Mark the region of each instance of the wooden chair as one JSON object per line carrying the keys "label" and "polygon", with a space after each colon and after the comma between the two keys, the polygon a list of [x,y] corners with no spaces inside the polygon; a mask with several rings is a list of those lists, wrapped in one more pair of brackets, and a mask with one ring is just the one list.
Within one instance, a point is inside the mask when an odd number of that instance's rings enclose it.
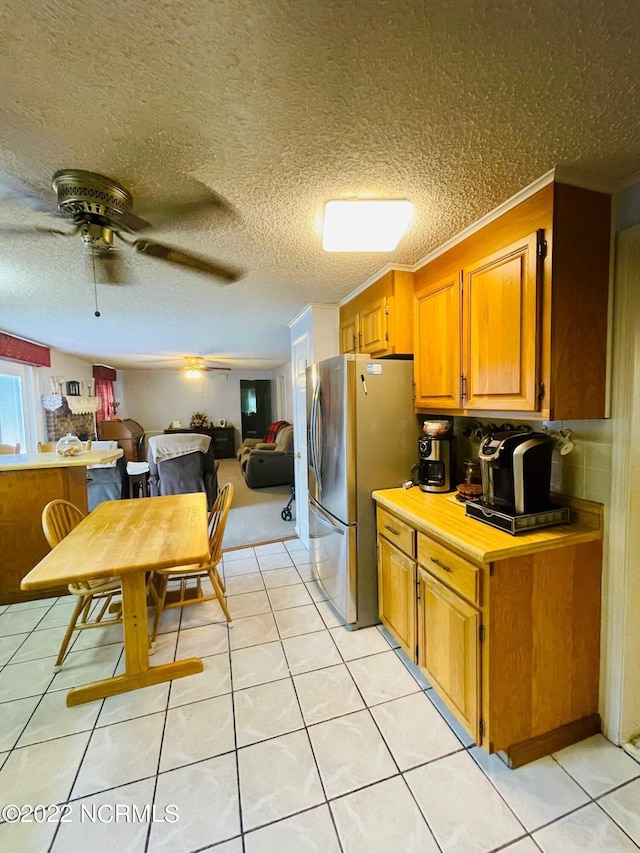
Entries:
{"label": "wooden chair", "polygon": [[[96,627],[105,627],[122,622],[121,602],[112,600],[121,592],[121,583],[118,577],[95,580],[81,581],[68,586],[69,592],[78,598],[61,645],[55,665],[54,671],[58,672],[62,665],[73,631]],[[74,504],[62,499],[57,499],[50,502],[44,507],[42,515],[42,529],[49,544],[53,549],[84,518],[84,514]],[[95,615],[90,612],[95,602],[98,611]],[[103,618],[108,614],[114,614],[109,618]]]}
{"label": "wooden chair", "polygon": [[0,454],[20,454],[20,444],[18,443],[14,445],[4,444],[0,444]]}
{"label": "wooden chair", "polygon": [[[154,571],[155,584],[150,585],[151,594],[157,604],[151,642],[155,642],[162,613],[169,609],[217,599],[229,624],[232,620],[224,598],[225,586],[217,568],[222,556],[222,543],[229,509],[232,503],[234,490],[232,483],[226,483],[220,491],[209,514],[208,524],[209,536],[209,556],[203,564],[174,567]],[[202,580],[208,578],[212,587],[212,593],[202,588]]]}

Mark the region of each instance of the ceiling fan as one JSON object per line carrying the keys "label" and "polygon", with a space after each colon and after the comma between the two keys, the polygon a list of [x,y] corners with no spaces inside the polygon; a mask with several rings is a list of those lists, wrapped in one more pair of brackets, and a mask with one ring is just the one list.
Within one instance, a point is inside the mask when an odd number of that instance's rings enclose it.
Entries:
{"label": "ceiling fan", "polygon": [[188,378],[200,378],[203,372],[212,371],[221,371],[228,372],[232,369],[229,367],[213,366],[205,364],[205,360],[203,357],[193,356],[187,356],[185,359],[185,376]]}
{"label": "ceiling fan", "polygon": [[[98,262],[108,282],[117,283],[121,282],[121,272],[117,261],[118,255],[114,242],[114,237],[131,247],[134,251],[165,262],[212,276],[228,284],[238,281],[242,276],[242,272],[181,249],[148,239],[129,239],[128,235],[152,229],[152,224],[133,213],[133,197],[126,189],[113,179],[100,174],[82,170],[64,169],[55,173],[52,179],[52,187],[57,197],[55,203],[31,187],[13,179],[0,176],[0,196],[10,197],[35,211],[44,212],[71,222],[75,226],[70,230],[41,227],[9,227],[0,229],[6,233],[39,233],[65,237],[79,235],[83,244],[90,251],[92,263]],[[200,209],[222,205],[221,199],[208,191],[208,197],[199,201],[188,202],[174,208],[173,219],[190,214]]]}

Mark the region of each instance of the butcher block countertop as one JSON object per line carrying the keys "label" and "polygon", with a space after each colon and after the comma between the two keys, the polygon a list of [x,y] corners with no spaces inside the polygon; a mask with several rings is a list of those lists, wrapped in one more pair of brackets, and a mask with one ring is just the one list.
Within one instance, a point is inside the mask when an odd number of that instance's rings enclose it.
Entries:
{"label": "butcher block countertop", "polygon": [[401,488],[373,491],[373,498],[379,505],[394,513],[412,527],[478,563],[485,564],[501,559],[603,539],[603,504],[561,495],[551,495],[554,504],[567,505],[571,508],[571,522],[567,525],[560,525],[541,529],[533,532],[514,535],[499,530],[473,518],[466,517],[464,505],[451,499],[454,493],[444,494],[426,493],[415,487],[407,490]]}
{"label": "butcher block countertop", "polygon": [[0,472],[5,471],[30,470],[50,468],[62,468],[95,465],[103,465],[118,459],[123,455],[123,449],[117,448],[113,450],[95,450],[85,451],[74,456],[63,456],[55,452],[23,454],[6,454],[0,455]]}

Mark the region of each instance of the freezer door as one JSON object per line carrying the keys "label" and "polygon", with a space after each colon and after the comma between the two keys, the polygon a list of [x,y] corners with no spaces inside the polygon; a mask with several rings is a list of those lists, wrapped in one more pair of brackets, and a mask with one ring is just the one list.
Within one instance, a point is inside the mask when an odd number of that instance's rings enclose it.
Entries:
{"label": "freezer door", "polygon": [[315,577],[327,595],[329,602],[340,618],[348,624],[357,622],[356,581],[356,527],[352,525],[344,525],[323,510],[310,495],[309,502],[310,557],[314,568]]}
{"label": "freezer door", "polygon": [[353,356],[338,356],[318,363],[307,369],[307,383],[309,492],[316,501],[336,518],[345,523],[355,523],[356,517],[355,482],[355,432],[353,399],[354,393],[353,385],[354,369]]}

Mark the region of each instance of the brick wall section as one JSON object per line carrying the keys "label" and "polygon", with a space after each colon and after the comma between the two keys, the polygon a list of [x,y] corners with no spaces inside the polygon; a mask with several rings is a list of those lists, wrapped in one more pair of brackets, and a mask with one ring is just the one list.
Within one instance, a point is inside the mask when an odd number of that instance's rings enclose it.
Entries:
{"label": "brick wall section", "polygon": [[46,417],[47,441],[56,441],[61,437],[69,432],[78,436],[81,440],[96,439],[94,428],[94,419],[91,413],[76,415],[72,414],[64,398],[62,407],[54,411],[45,411]]}

